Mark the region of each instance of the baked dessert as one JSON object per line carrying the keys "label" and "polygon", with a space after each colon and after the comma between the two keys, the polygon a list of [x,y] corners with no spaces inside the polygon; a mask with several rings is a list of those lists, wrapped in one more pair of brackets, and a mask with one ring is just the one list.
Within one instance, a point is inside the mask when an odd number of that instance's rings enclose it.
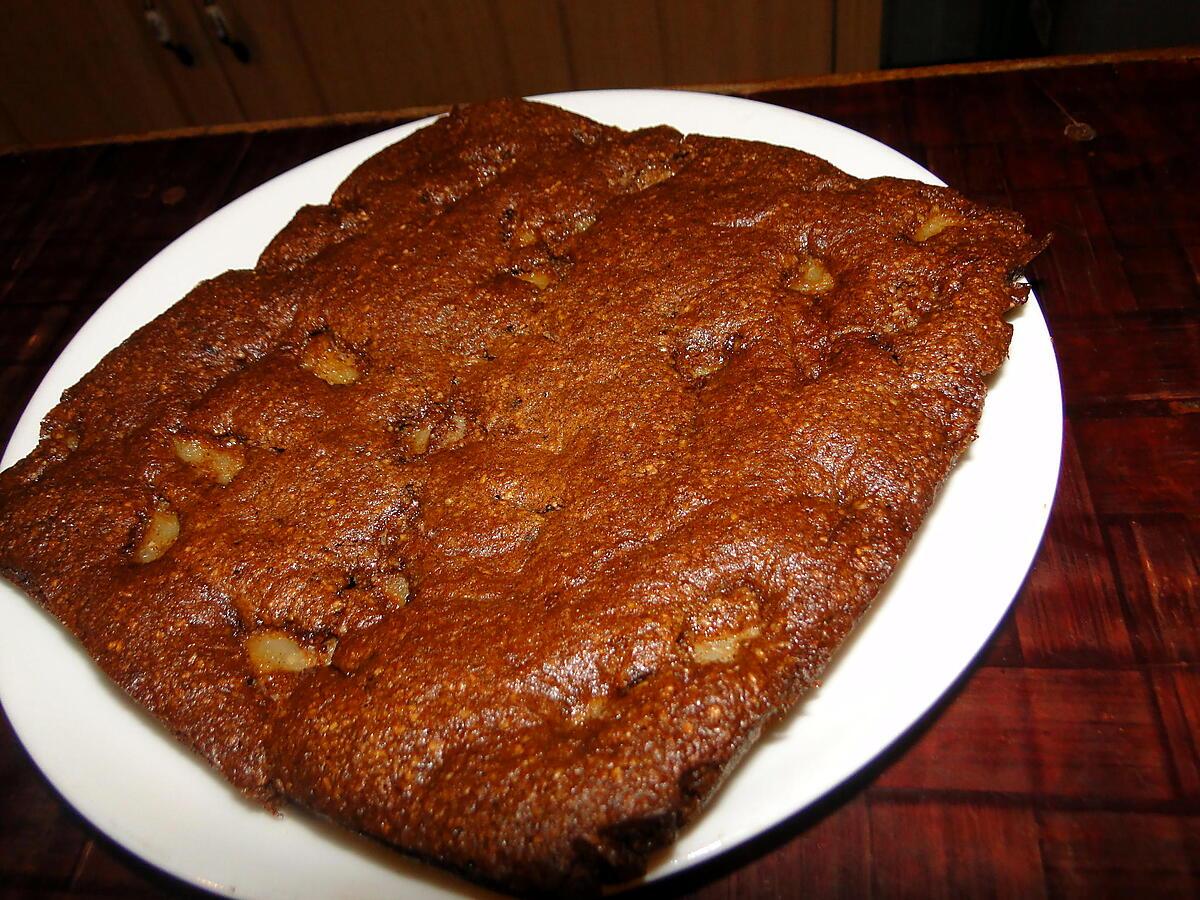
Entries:
{"label": "baked dessert", "polygon": [[471,878],[518,892],[576,893],[630,877],[695,814],[764,727],[808,690],[888,576],[979,419],[987,375],[1003,361],[1011,332],[1002,315],[1023,296],[1013,277],[1038,249],[1014,214],[975,205],[952,191],[894,179],[858,180],[809,155],[770,145],[682,135],[665,127],[625,133],[545,105],[510,100],[460,109],[364,163],[324,206],[303,208],[251,269],[210,279],[111,353],[48,414],[37,449],[0,477],[0,569],[69,627],[110,677],[243,791],[269,804],[290,801]]}

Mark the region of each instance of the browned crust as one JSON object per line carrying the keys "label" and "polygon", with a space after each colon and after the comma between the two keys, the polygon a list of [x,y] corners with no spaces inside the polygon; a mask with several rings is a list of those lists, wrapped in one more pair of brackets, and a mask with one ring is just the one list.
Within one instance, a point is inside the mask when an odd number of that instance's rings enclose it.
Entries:
{"label": "browned crust", "polygon": [[[38,450],[0,477],[0,567],[68,626],[115,681],[252,796],[283,797],[478,880],[523,892],[574,892],[633,875],[702,805],[761,728],[805,693],[889,574],[979,419],[986,376],[1003,361],[1011,330],[1001,317],[1021,297],[1011,278],[1036,250],[1016,215],[977,206],[949,190],[889,179],[861,182],[810,156],[772,146],[679,135],[667,128],[627,134],[546,106],[506,100],[460,110],[364,163],[323,207],[307,208],[272,242],[256,269],[211,279],[104,359],[47,417]],[[253,634],[287,634],[319,663],[298,674],[268,674],[252,666],[245,643]],[[156,511],[169,510],[181,534],[157,561],[134,561]],[[182,438],[233,456],[228,484],[173,450]]]}

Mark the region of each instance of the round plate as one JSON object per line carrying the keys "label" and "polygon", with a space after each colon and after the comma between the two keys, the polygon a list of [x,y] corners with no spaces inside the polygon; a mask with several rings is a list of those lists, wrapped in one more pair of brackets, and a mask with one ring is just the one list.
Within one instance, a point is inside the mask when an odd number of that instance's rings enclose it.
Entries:
{"label": "round plate", "polygon": [[[1036,552],[1055,490],[1061,442],[1061,397],[1054,355],[1041,311],[1034,297],[1012,317],[1015,327],[1009,360],[994,380],[976,441],[957,467],[897,572],[827,674],[825,685],[759,742],[706,811],[659,860],[648,878],[671,874],[745,841],[817,800],[881,753],[933,705],[983,646],[1009,606]],[[217,892],[242,897],[450,897],[486,892],[295,811],[276,817],[247,802],[108,683],[72,638],[20,592],[0,583],[0,698],[19,737],[47,778],[87,819],[135,854],[180,878]],[[260,251],[302,204],[322,203],[359,162],[422,126],[425,120],[389,130],[323,155],[251,191],[187,232],[138,271],[89,320],[50,370],[19,423],[2,461],[7,466],[33,449],[40,420],[60,395],[132,331],[182,296],[199,280],[232,268],[253,266]],[[915,163],[870,138],[818,118],[760,103],[714,95],[661,91],[605,91],[554,95],[541,99],[625,129],[667,123],[682,131],[769,141],[814,153],[859,177],[889,175],[942,183]]]}

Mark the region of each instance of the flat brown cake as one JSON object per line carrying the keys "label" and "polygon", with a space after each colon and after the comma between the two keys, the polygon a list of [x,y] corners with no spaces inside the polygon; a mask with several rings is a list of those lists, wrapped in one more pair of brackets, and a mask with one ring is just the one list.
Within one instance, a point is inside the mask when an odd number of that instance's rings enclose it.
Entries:
{"label": "flat brown cake", "polygon": [[979,420],[987,376],[1005,358],[1011,329],[1001,318],[1023,296],[1013,277],[1038,249],[1015,214],[975,205],[950,190],[895,179],[858,180],[809,155],[771,145],[682,135],[666,127],[626,133],[544,105],[509,100],[460,109],[364,163],[325,206],[303,208],[251,269],[210,279],[107,356],[47,417],[38,449],[0,477],[0,568],[70,628],[109,676],[244,791],[270,804],[285,799],[483,882],[518,891],[571,892],[630,877],[693,816],[765,725],[807,691],[888,576]]}

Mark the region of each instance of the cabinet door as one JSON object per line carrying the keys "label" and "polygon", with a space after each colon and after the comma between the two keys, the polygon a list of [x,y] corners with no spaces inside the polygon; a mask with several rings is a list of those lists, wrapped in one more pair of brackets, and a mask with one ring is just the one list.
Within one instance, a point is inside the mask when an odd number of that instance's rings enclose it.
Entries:
{"label": "cabinet door", "polygon": [[289,23],[331,112],[386,109],[473,100],[491,96],[575,89],[727,83],[831,72],[835,67],[877,67],[882,0],[455,0],[353,0],[332,6],[325,0],[274,0],[263,7],[281,6],[292,17]]}
{"label": "cabinet door", "polygon": [[[499,6],[528,6],[506,0],[355,0],[333,6],[323,0],[289,0],[296,32],[334,112],[389,109],[472,100],[513,93],[518,90],[505,42],[506,17],[500,14]],[[522,79],[522,86],[536,83],[542,55],[552,60],[561,40],[552,4],[542,2],[529,21],[534,27],[550,24],[545,44],[538,48],[536,58],[522,57],[523,72],[533,75]]]}
{"label": "cabinet door", "polygon": [[[211,50],[201,29],[197,28],[191,14],[190,0],[154,0],[154,5],[166,20],[173,40],[185,47],[192,60],[192,65],[186,65],[168,49],[158,44],[145,19],[143,0],[121,0],[126,13],[122,16],[110,12],[105,22],[111,36],[130,58],[138,59],[147,78],[159,78],[176,101],[185,126],[223,124],[245,121],[244,111],[219,64],[220,60]],[[109,0],[90,0],[93,4],[106,10],[115,5]]]}
{"label": "cabinet door", "polygon": [[836,41],[834,50],[835,70],[839,72],[853,72],[879,69],[881,64],[882,38],[883,0],[836,0]]}
{"label": "cabinet door", "polygon": [[663,51],[665,56],[666,84],[685,85],[762,81],[787,76],[827,73],[833,69],[834,9],[841,1],[829,0],[658,0],[658,9],[663,28]]}
{"label": "cabinet door", "polygon": [[[876,67],[883,0],[382,0],[3,0],[4,28],[0,30],[0,146],[44,144],[206,125],[388,110],[571,89],[730,83]],[[145,19],[147,3],[165,19],[175,43],[187,46],[189,65],[157,42]]]}
{"label": "cabinet door", "polygon": [[[200,0],[173,0],[197,34],[207,56],[219,65],[246,121],[260,121],[321,115],[330,111],[324,99],[318,79],[310,66],[305,48],[297,38],[290,4],[282,0],[214,0],[210,4]],[[343,3],[325,2],[324,19],[333,20],[342,15]]]}
{"label": "cabinet door", "polygon": [[142,3],[132,0],[6,0],[4,29],[0,31],[0,103],[22,143],[43,144],[175,128],[188,125],[240,120],[241,112],[213,57],[208,56],[168,1],[158,3],[178,33],[177,37],[195,52],[195,64],[188,69],[154,41],[142,16]]}

